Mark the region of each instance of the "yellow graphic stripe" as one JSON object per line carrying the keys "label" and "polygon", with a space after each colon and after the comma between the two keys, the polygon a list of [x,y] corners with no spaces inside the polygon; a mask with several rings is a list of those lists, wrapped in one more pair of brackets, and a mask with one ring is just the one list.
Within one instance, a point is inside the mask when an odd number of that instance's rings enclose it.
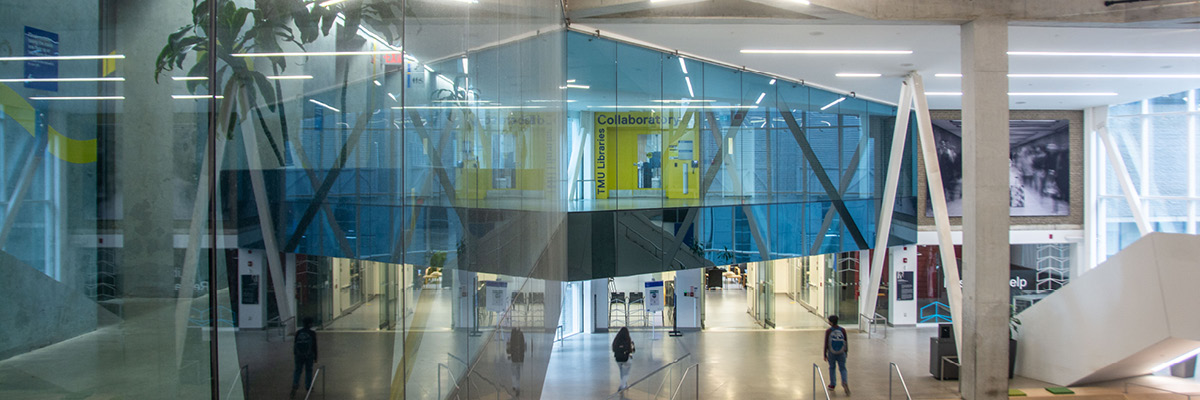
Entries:
{"label": "yellow graphic stripe", "polygon": [[[49,135],[48,150],[59,159],[76,164],[82,164],[93,163],[97,161],[97,139],[81,140],[70,138],[51,127],[47,127]],[[34,107],[7,84],[0,84],[0,111],[6,114],[20,125],[29,133],[36,138],[35,113]]]}
{"label": "yellow graphic stripe", "polygon": [[[102,76],[106,77],[112,75],[116,70],[116,59],[104,59],[102,63]],[[115,55],[116,51],[115,50],[109,53],[111,55]]]}

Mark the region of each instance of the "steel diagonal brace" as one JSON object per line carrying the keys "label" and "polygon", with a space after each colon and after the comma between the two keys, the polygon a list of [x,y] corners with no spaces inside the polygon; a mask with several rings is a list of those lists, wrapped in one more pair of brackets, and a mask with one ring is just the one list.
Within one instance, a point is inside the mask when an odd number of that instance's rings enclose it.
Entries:
{"label": "steel diagonal brace", "polygon": [[831,202],[841,216],[848,231],[860,249],[870,248],[862,235],[849,211],[834,185],[828,176],[811,145],[806,139],[802,130],[792,114],[786,110],[792,109],[785,104],[781,104],[780,109],[785,111],[781,112],[787,126],[796,141],[800,146],[805,157],[812,167],[812,171],[830,198]]}

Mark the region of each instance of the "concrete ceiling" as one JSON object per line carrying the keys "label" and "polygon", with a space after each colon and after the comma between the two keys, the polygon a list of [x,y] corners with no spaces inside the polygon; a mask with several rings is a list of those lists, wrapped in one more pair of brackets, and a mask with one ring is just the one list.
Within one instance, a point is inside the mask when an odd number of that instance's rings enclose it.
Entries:
{"label": "concrete ceiling", "polygon": [[[912,69],[923,74],[927,92],[961,92],[960,79],[952,77],[936,77],[935,73],[960,73],[959,28],[952,23],[888,25],[875,22],[854,25],[822,23],[812,23],[813,19],[793,18],[790,22],[750,23],[745,20],[722,20],[718,23],[703,23],[696,19],[671,20],[639,20],[635,23],[618,19],[588,21],[587,28],[613,33],[671,49],[757,70],[803,80],[891,102],[896,101],[903,76]],[[1200,53],[1200,31],[1195,24],[1177,24],[1186,28],[1137,28],[1014,26],[1010,28],[1009,49],[1013,51],[1124,52]],[[1054,78],[1012,77],[1009,92],[1060,92],[1117,93],[1110,96],[1010,96],[1010,108],[1015,109],[1075,109],[1128,102],[1200,87],[1200,78]],[[1147,74],[1200,75],[1200,57],[1137,57],[1015,56],[1009,58],[1010,74]],[[910,55],[790,55],[742,54],[742,49],[841,49],[912,50]],[[930,96],[930,107],[937,109],[956,109],[962,106],[958,96]],[[834,76],[843,72],[884,74],[877,78],[847,78]]]}

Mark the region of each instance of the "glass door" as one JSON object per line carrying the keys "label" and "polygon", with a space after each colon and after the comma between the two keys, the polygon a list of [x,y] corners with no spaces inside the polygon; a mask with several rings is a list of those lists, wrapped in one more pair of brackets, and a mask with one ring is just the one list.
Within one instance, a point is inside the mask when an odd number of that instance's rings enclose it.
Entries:
{"label": "glass door", "polygon": [[765,328],[773,328],[776,326],[775,319],[775,296],[774,292],[775,288],[773,263],[768,261],[758,263],[757,272],[760,290],[757,297],[759,304],[758,309],[760,314],[759,319]]}

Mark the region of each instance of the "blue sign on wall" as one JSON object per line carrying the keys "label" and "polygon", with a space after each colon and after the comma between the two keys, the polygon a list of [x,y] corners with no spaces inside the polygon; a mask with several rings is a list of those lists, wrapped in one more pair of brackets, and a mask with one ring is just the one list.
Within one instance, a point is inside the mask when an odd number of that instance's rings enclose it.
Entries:
{"label": "blue sign on wall", "polygon": [[[58,34],[25,26],[24,31],[24,56],[32,57],[59,56],[59,39]],[[24,77],[28,79],[49,79],[58,78],[58,60],[26,60],[24,66]],[[58,91],[58,82],[27,82],[23,85],[27,88],[51,91]]]}

